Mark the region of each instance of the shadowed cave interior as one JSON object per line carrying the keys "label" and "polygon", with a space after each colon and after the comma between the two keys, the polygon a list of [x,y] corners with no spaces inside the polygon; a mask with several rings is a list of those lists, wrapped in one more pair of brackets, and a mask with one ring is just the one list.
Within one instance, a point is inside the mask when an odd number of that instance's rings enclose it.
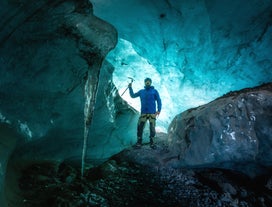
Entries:
{"label": "shadowed cave interior", "polygon": [[[169,0],[131,0],[126,2],[119,0],[54,0],[24,0],[16,1],[5,0],[0,2],[0,68],[0,207],[69,206],[73,207],[94,206],[272,206],[272,82],[272,34],[272,1],[242,0],[231,2],[224,0],[179,1]],[[149,147],[149,126],[145,127],[143,140],[145,144],[139,149],[135,149],[137,123],[140,109],[140,100],[131,98],[126,88],[133,77],[133,91],[143,89],[145,77],[151,77],[153,86],[159,91],[162,101],[162,110],[156,125],[156,150]]]}

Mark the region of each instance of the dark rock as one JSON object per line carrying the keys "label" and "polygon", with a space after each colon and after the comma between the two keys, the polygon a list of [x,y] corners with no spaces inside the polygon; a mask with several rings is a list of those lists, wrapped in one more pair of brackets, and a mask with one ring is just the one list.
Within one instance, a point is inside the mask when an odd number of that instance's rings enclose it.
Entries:
{"label": "dark rock", "polygon": [[192,109],[186,111],[176,116],[169,127],[168,133],[169,151],[181,160],[175,162],[176,165],[185,166],[200,166],[202,165],[215,166],[239,170],[249,175],[254,176],[265,171],[266,166],[271,166],[272,160],[272,154],[271,150],[272,140],[272,84],[270,83],[259,87],[232,92],[205,105]]}

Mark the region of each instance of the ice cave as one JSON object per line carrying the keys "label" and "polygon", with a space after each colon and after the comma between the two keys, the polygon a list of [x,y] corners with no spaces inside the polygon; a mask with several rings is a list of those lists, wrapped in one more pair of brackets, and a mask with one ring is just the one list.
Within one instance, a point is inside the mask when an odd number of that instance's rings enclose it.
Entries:
{"label": "ice cave", "polygon": [[[272,15],[272,0],[65,0],[0,0],[0,203],[0,207],[90,207],[94,206],[199,207],[238,207],[272,206]],[[134,92],[144,89],[144,80],[148,77],[152,79],[152,85],[160,94],[162,109],[156,120],[155,149],[149,146],[149,123],[144,127],[142,147],[135,148],[141,105],[140,98],[131,98],[128,87],[131,82]]]}

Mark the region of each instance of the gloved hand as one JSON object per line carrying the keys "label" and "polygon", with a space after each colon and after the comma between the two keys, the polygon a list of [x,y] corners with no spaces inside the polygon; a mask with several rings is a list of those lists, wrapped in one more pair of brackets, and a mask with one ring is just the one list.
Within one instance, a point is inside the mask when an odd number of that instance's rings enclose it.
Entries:
{"label": "gloved hand", "polygon": [[158,110],[155,114],[156,116],[157,117],[158,117],[160,113]]}
{"label": "gloved hand", "polygon": [[129,83],[128,86],[129,88],[132,87],[132,83]]}

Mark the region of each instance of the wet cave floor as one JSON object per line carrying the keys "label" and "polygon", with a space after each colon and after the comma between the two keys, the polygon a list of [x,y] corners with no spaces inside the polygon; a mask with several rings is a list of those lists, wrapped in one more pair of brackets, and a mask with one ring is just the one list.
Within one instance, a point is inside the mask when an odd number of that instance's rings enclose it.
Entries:
{"label": "wet cave floor", "polygon": [[176,169],[164,168],[156,169],[120,159],[115,157],[95,168],[86,170],[84,178],[81,180],[80,168],[73,166],[67,162],[58,163],[46,162],[32,164],[23,169],[22,174],[19,180],[19,187],[22,193],[24,199],[23,206],[30,207],[78,207],[109,206],[115,207],[124,206],[155,207],[180,206],[189,207],[199,206],[203,207],[214,206],[272,206],[272,175],[262,176],[252,179],[242,174],[228,170],[216,169]]}

